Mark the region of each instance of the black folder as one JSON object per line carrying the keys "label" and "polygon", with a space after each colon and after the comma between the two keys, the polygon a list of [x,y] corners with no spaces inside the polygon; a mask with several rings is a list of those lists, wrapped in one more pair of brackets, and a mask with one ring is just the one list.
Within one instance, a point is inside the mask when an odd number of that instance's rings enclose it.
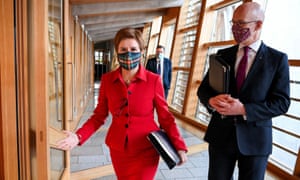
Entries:
{"label": "black folder", "polygon": [[212,88],[219,93],[228,93],[229,91],[229,87],[230,71],[230,67],[221,57],[221,56],[215,54],[211,54],[209,57],[209,83]]}
{"label": "black folder", "polygon": [[148,136],[148,138],[161,157],[165,162],[169,168],[169,169],[173,169],[180,161],[180,158],[177,151],[171,142],[167,134],[162,130],[152,131]]}

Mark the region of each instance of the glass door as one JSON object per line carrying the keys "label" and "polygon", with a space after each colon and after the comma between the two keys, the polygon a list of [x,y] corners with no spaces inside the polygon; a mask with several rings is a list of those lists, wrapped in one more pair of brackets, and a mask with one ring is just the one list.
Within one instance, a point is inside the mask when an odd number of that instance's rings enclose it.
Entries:
{"label": "glass door", "polygon": [[51,179],[61,179],[61,177],[65,168],[65,152],[61,150],[55,148],[55,143],[51,143],[60,134],[60,131],[64,129],[64,99],[63,95],[64,91],[64,66],[63,44],[64,40],[63,36],[64,32],[63,25],[63,0],[49,0],[48,3],[48,83],[48,87],[49,103],[48,107],[49,113],[49,119],[48,121],[50,137],[50,157]]}

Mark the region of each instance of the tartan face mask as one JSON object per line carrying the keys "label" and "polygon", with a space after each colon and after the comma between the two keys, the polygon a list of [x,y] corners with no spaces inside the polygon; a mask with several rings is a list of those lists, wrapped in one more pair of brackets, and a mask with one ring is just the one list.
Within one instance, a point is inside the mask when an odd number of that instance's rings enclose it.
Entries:
{"label": "tartan face mask", "polygon": [[141,58],[141,52],[126,52],[124,53],[119,53],[118,56],[118,60],[121,67],[127,70],[129,70],[133,69],[139,65]]}

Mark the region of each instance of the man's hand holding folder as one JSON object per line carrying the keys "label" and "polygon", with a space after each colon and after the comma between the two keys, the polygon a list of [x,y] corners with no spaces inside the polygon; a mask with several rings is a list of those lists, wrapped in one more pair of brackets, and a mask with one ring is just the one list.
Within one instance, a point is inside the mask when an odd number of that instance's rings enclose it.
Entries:
{"label": "man's hand holding folder", "polygon": [[216,92],[221,93],[227,93],[229,92],[229,88],[230,70],[230,66],[219,56],[215,54],[211,54],[209,58],[209,81],[210,85]]}

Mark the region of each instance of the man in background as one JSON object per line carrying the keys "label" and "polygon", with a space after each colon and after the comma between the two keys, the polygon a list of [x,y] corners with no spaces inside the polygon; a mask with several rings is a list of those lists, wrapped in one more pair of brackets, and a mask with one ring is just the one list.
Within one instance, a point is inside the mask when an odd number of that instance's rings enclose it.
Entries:
{"label": "man in background", "polygon": [[154,73],[156,73],[160,75],[162,79],[164,90],[165,99],[167,99],[169,89],[170,89],[172,73],[172,65],[171,60],[165,57],[164,58],[165,47],[161,45],[158,45],[156,49],[156,54],[155,58],[152,58],[148,60],[146,65],[146,69]]}

